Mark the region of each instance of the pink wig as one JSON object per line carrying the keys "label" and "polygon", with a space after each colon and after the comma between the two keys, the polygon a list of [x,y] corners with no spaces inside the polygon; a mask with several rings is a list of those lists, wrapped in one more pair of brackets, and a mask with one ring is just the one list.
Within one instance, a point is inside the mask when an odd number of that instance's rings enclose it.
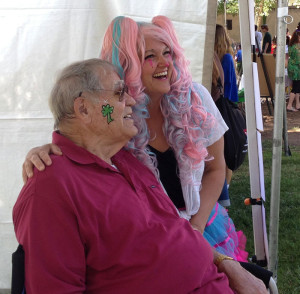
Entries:
{"label": "pink wig", "polygon": [[141,80],[141,69],[144,61],[145,45],[145,38],[150,37],[165,43],[171,50],[174,68],[171,79],[171,91],[164,96],[161,102],[161,108],[165,119],[164,122],[163,130],[169,144],[174,150],[180,170],[180,177],[183,183],[192,183],[192,169],[199,167],[201,162],[207,158],[207,139],[205,135],[215,125],[215,118],[207,112],[202,105],[202,95],[197,85],[192,83],[192,78],[188,68],[189,63],[184,56],[182,47],[180,46],[172,23],[169,18],[162,16],[157,16],[152,19],[152,24],[146,23],[140,23],[138,24],[129,18],[123,17],[116,18],[111,24],[106,33],[101,54],[101,58],[105,59],[112,62],[120,68],[120,76],[124,75],[125,81],[129,87],[132,95],[137,101],[137,105],[135,111],[136,124],[139,129],[138,135],[132,140],[128,146],[136,156],[153,170],[153,159],[149,161],[149,155],[144,150],[149,140],[149,134],[146,124],[145,119],[148,115],[146,108],[148,100],[147,96],[141,92],[143,88]]}
{"label": "pink wig", "polygon": [[[200,163],[207,158],[208,153],[206,147],[208,144],[208,139],[206,136],[214,126],[216,122],[214,117],[209,113],[205,109],[202,105],[202,95],[197,85],[192,83],[192,78],[188,67],[189,63],[185,58],[183,50],[178,41],[174,27],[170,19],[164,16],[155,16],[152,21],[152,27],[148,26],[142,26],[141,29],[144,38],[149,37],[156,38],[152,33],[153,29],[153,25],[162,29],[164,33],[160,33],[163,38],[157,39],[163,41],[172,51],[173,64],[175,69],[171,78],[171,91],[163,97],[161,104],[161,108],[165,119],[164,124],[164,132],[170,146],[174,149],[180,170],[180,177],[183,183],[193,183],[191,170],[199,167]],[[168,38],[163,37],[167,32]]]}
{"label": "pink wig", "polygon": [[146,120],[149,116],[147,106],[149,99],[143,92],[143,86],[141,80],[141,60],[138,54],[137,48],[139,43],[142,41],[138,25],[135,21],[127,17],[118,16],[114,19],[109,26],[105,34],[101,51],[100,58],[111,62],[118,67],[120,77],[123,78],[129,89],[129,93],[134,97],[137,102],[133,109],[133,116],[135,124],[138,129],[138,133],[135,137],[131,139],[127,145],[127,149],[142,162],[151,169],[154,174],[158,177],[160,176],[156,167],[156,160],[154,156],[149,156],[148,152],[146,149],[149,139],[149,134],[146,122]]}

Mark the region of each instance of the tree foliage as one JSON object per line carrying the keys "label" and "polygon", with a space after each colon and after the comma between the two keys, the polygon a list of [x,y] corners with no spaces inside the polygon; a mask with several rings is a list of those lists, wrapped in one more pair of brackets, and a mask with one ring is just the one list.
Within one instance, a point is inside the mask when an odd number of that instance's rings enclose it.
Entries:
{"label": "tree foliage", "polygon": [[[271,10],[275,8],[277,3],[277,0],[255,0],[255,15],[260,17],[263,16],[267,16]],[[226,0],[226,12],[227,14],[236,15],[238,14],[239,10],[238,0]],[[224,14],[224,0],[218,0],[218,14]]]}

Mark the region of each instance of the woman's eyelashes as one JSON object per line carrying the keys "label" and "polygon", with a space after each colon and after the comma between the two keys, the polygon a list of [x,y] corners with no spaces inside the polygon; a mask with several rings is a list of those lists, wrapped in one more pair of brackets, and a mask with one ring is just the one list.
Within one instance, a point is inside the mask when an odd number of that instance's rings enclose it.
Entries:
{"label": "woman's eyelashes", "polygon": [[150,54],[145,56],[145,60],[150,59],[152,59],[156,56],[154,54]]}
{"label": "woman's eyelashes", "polygon": [[[145,61],[150,59],[154,60],[156,58],[157,60],[158,56],[157,58],[158,55],[152,54],[147,55],[145,57]],[[166,57],[171,57],[171,51],[166,51],[161,54]]]}

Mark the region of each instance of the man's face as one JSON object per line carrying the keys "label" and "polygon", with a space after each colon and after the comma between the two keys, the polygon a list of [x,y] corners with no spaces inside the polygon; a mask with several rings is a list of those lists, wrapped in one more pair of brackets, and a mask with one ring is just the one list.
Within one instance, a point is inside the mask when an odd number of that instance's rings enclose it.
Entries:
{"label": "man's face", "polygon": [[124,142],[124,145],[134,136],[136,135],[138,131],[136,126],[134,125],[134,121],[132,117],[132,106],[135,105],[135,101],[128,93],[124,92],[122,96],[120,96],[124,89],[124,83],[115,72],[107,72],[105,75],[105,79],[103,83],[102,89],[92,94],[97,98],[97,102],[93,104],[93,109],[91,125],[93,132],[110,143]]}

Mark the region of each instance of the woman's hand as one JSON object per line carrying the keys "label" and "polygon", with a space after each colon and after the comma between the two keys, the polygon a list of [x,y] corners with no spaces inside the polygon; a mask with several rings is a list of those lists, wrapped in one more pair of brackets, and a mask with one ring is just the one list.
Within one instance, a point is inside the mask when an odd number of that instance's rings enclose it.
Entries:
{"label": "woman's hand", "polygon": [[33,168],[35,167],[40,171],[44,170],[46,166],[50,166],[52,163],[51,159],[49,155],[49,154],[62,155],[62,153],[60,149],[57,145],[53,144],[47,144],[42,146],[31,149],[26,156],[25,160],[22,167],[22,176],[24,184],[27,182],[27,179],[32,177],[33,175]]}

